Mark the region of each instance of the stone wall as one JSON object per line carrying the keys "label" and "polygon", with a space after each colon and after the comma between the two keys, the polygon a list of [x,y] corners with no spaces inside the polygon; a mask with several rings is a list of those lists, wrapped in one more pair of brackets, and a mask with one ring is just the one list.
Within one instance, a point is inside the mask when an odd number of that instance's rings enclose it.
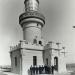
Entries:
{"label": "stone wall", "polygon": [[[13,73],[20,74],[20,67],[21,69],[20,65],[21,67],[20,63],[21,65],[20,60],[21,57],[20,50],[14,50],[16,51],[12,51],[11,54],[11,70]],[[15,66],[15,58],[16,56],[16,61],[17,61]]]}

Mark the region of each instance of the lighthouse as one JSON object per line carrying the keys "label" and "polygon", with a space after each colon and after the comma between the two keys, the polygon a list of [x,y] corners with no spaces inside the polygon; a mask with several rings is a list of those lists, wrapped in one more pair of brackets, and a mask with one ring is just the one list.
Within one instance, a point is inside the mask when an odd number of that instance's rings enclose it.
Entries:
{"label": "lighthouse", "polygon": [[18,45],[10,47],[10,51],[11,63],[11,72],[16,74],[23,75],[35,75],[46,74],[46,75],[58,73],[66,72],[66,67],[65,58],[62,46],[60,46],[60,43],[55,43],[51,41],[47,42],[49,43],[44,43],[44,40],[42,38],[42,28],[44,27],[45,23],[45,18],[43,14],[41,12],[40,14],[39,5],[39,0],[25,0],[24,3],[25,7],[25,11],[21,14],[20,13],[19,19],[19,23],[23,31],[23,40],[20,40],[18,44]]}

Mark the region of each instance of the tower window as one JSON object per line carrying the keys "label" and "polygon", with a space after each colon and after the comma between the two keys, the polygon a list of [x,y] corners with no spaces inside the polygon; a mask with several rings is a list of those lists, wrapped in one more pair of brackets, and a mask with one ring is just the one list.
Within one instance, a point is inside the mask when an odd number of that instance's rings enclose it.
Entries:
{"label": "tower window", "polygon": [[35,38],[33,42],[35,44],[37,44],[37,40]]}
{"label": "tower window", "polygon": [[37,56],[33,56],[33,65],[36,66],[37,64]]}
{"label": "tower window", "polygon": [[17,57],[15,57],[15,66],[17,66]]}
{"label": "tower window", "polygon": [[42,45],[42,41],[39,41],[39,44]]}
{"label": "tower window", "polygon": [[38,22],[37,25],[38,26],[39,26]]}
{"label": "tower window", "polygon": [[33,44],[37,44],[37,36],[35,36],[35,38],[33,40]]}
{"label": "tower window", "polygon": [[48,58],[46,58],[46,65],[48,65]]}

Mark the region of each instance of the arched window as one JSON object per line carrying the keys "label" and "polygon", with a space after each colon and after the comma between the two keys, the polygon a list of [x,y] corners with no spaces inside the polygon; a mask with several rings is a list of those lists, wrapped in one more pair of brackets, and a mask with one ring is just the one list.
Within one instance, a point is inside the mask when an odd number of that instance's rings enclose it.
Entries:
{"label": "arched window", "polygon": [[35,38],[33,40],[33,44],[37,44],[37,36],[35,36]]}
{"label": "arched window", "polygon": [[59,71],[58,70],[58,57],[54,57],[54,66],[55,70]]}
{"label": "arched window", "polygon": [[37,40],[35,38],[33,41],[34,44],[37,44]]}

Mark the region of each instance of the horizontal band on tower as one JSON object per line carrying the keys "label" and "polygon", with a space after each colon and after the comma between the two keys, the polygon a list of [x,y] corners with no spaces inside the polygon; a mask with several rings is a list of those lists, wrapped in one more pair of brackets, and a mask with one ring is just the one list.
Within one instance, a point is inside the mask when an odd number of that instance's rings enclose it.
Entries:
{"label": "horizontal band on tower", "polygon": [[27,19],[23,19],[23,20],[19,22],[22,28],[24,24],[29,23],[34,23],[32,22],[37,23],[41,24],[42,28],[44,26],[44,22],[41,20],[37,18],[25,18]]}
{"label": "horizontal band on tower", "polygon": [[32,12],[26,12],[20,15],[19,20],[19,24],[22,20],[26,19],[31,18],[36,18],[42,20],[44,23],[45,25],[45,17],[40,13],[34,11]]}

